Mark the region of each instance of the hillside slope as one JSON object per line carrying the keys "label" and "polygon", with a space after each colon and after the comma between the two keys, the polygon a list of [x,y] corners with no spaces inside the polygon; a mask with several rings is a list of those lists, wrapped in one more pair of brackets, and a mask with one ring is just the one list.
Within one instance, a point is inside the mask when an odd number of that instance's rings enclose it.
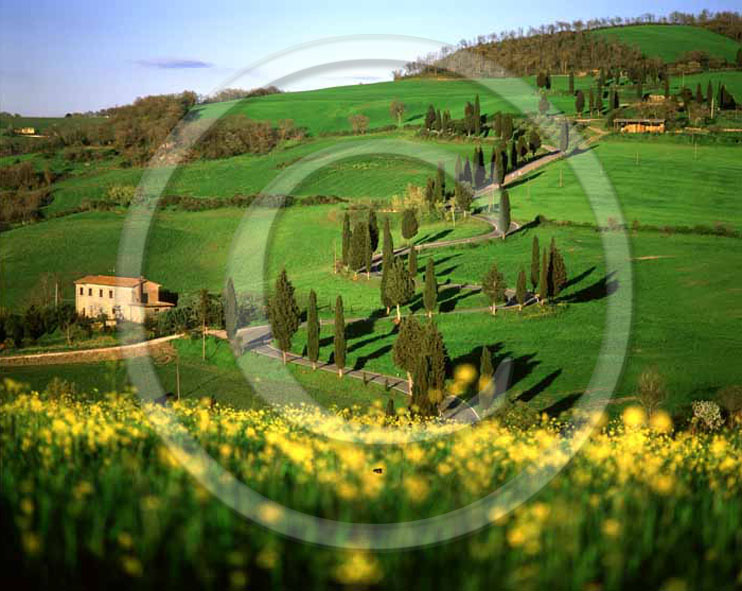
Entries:
{"label": "hillside slope", "polygon": [[710,56],[725,59],[729,62],[734,62],[739,45],[731,39],[703,28],[683,25],[634,25],[630,26],[601,29],[593,32],[592,35],[598,35],[610,41],[615,41],[637,47],[648,57],[659,57],[667,63],[675,62],[685,53],[691,51],[704,51]]}

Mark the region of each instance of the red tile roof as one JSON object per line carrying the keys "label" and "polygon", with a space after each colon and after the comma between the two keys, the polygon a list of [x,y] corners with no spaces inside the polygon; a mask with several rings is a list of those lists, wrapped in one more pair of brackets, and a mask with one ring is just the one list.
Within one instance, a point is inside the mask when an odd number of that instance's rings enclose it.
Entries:
{"label": "red tile roof", "polygon": [[135,287],[142,283],[147,282],[147,280],[143,278],[136,278],[102,275],[88,275],[77,280],[73,283],[80,284],[89,284],[110,286]]}

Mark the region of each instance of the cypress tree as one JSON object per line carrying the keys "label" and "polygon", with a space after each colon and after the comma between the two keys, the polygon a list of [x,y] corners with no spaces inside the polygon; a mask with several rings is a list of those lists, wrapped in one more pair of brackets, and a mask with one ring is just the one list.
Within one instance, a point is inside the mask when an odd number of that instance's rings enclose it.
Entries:
{"label": "cypress tree", "polygon": [[276,281],[274,294],[269,303],[269,315],[272,333],[282,353],[283,364],[286,364],[286,354],[290,349],[293,336],[299,328],[300,312],[294,296],[294,288],[287,276],[285,269],[282,269]]}
{"label": "cypress tree", "polygon": [[465,215],[470,210],[473,199],[473,194],[471,190],[470,185],[462,183],[456,183],[454,189],[454,200],[456,205],[463,210]]}
{"label": "cypress tree", "polygon": [[584,94],[582,90],[578,90],[576,96],[575,101],[575,105],[576,111],[580,116],[583,113],[585,105],[585,99]]}
{"label": "cypress tree", "polygon": [[469,184],[473,184],[473,180],[471,166],[468,156],[465,161],[464,169],[463,174],[463,182],[468,182]]}
{"label": "cypress tree", "polygon": [[394,401],[391,397],[388,400],[385,411],[385,415],[390,418],[392,418],[396,416]]}
{"label": "cypress tree", "polygon": [[386,285],[386,295],[391,305],[396,307],[396,315],[398,322],[401,318],[400,306],[405,304],[410,301],[414,294],[414,283],[403,263],[398,257],[394,257]]}
{"label": "cypress tree", "polygon": [[434,178],[428,177],[426,180],[425,194],[424,195],[426,204],[431,210],[435,202],[435,195],[436,187],[435,189],[436,182]]}
{"label": "cypress tree", "polygon": [[481,122],[480,101],[478,93],[475,98],[473,113],[474,133],[478,136],[481,132]]}
{"label": "cypress tree", "polygon": [[463,176],[463,172],[462,163],[460,155],[457,155],[457,158],[455,166],[455,181],[461,181]]}
{"label": "cypress tree", "polygon": [[539,283],[540,269],[540,249],[538,237],[534,235],[532,243],[532,253],[530,274],[531,284],[534,291],[535,291]]}
{"label": "cypress tree", "polygon": [[517,278],[516,291],[516,299],[521,311],[526,301],[526,277],[525,272],[522,268],[519,273]]}
{"label": "cypress tree", "polygon": [[737,49],[736,58],[736,66],[742,68],[742,48]]}
{"label": "cypress tree", "polygon": [[[445,171],[443,162],[439,162],[437,168],[436,175],[435,194],[435,198],[436,202],[440,203],[444,201],[445,187]],[[460,164],[460,160],[456,160]]]}
{"label": "cypress tree", "polygon": [[334,362],[338,369],[338,375],[342,379],[346,361],[347,347],[345,333],[345,325],[343,305],[343,301],[341,296],[337,296],[335,311],[334,342]]}
{"label": "cypress tree", "polygon": [[511,218],[509,194],[508,194],[507,190],[502,190],[500,196],[499,221],[499,227],[503,240],[505,239],[511,224]]}
{"label": "cypress tree", "polygon": [[388,314],[392,304],[387,296],[386,289],[394,257],[394,250],[393,241],[390,229],[390,225],[388,215],[384,220],[384,225],[382,259],[382,277],[380,287],[381,303],[386,309]]}
{"label": "cypress tree", "polygon": [[402,221],[402,236],[408,241],[414,237],[418,233],[419,226],[415,212],[413,209],[407,209],[403,212]]}
{"label": "cypress tree", "polygon": [[368,215],[368,226],[370,242],[372,252],[376,252],[379,244],[379,233],[378,222],[375,210],[371,208]]}
{"label": "cypress tree", "polygon": [[310,290],[309,297],[309,301],[307,311],[307,355],[312,364],[313,370],[316,370],[319,353],[320,321],[319,323],[317,304],[317,297],[314,290]]}
{"label": "cypress tree", "polygon": [[442,123],[442,115],[440,110],[439,108],[436,112],[434,127],[436,130],[441,131],[443,126]]}
{"label": "cypress tree", "polygon": [[595,96],[592,86],[589,90],[588,104],[590,116],[593,112],[595,108]]}
{"label": "cypress tree", "polygon": [[530,132],[528,141],[530,150],[535,157],[537,151],[541,148],[541,139],[539,133],[534,129]]}
{"label": "cypress tree", "polygon": [[499,150],[496,155],[495,166],[495,181],[498,186],[502,186],[504,184],[505,174],[505,168],[504,159],[501,152]]}
{"label": "cypress tree", "polygon": [[365,263],[368,238],[368,231],[366,226],[363,222],[358,222],[354,226],[350,241],[349,266],[352,270],[354,274],[361,270]]}
{"label": "cypress tree", "polygon": [[445,347],[442,336],[433,320],[429,320],[423,330],[423,347],[421,353],[428,361],[428,376],[429,398],[432,403],[436,404],[442,401],[445,383],[446,365],[446,354]]}
{"label": "cypress tree", "polygon": [[366,272],[367,278],[370,279],[370,275],[372,267],[373,259],[373,253],[371,239],[370,229],[367,224],[364,229],[365,229],[365,237],[364,243],[365,249],[364,264]]}
{"label": "cypress tree", "polygon": [[350,261],[351,232],[350,225],[350,215],[346,212],[343,219],[342,236],[342,262],[343,266],[347,267]]}
{"label": "cypress tree", "polygon": [[490,383],[494,375],[494,371],[491,353],[487,346],[483,346],[482,349],[480,361],[480,369],[479,373],[480,377],[480,382],[479,389],[484,390]]}
{"label": "cypress tree", "polygon": [[706,95],[706,100],[709,105],[710,106],[713,100],[713,87],[711,81],[709,80],[707,84]]}
{"label": "cypress tree", "polygon": [[513,122],[513,118],[511,114],[505,114],[503,121],[503,137],[502,139],[507,141],[510,140],[513,134],[514,128]]}
{"label": "cypress tree", "polygon": [[538,108],[541,115],[546,115],[548,111],[550,106],[548,100],[545,95],[542,95],[540,99]]}
{"label": "cypress tree", "polygon": [[436,308],[438,295],[438,287],[434,269],[434,261],[432,256],[428,258],[425,273],[425,283],[423,297],[423,301],[425,309],[429,318],[431,318]]}
{"label": "cypress tree", "polygon": [[671,98],[670,97],[670,85],[669,74],[665,73],[664,78],[664,97],[667,99]]}
{"label": "cypress tree", "polygon": [[413,371],[409,380],[410,402],[410,407],[414,413],[423,416],[433,416],[434,410],[430,395],[430,388],[429,384],[430,370],[429,361],[424,355],[419,355],[415,358]]}
{"label": "cypress tree", "polygon": [[636,86],[637,90],[637,99],[642,100],[644,95],[643,92],[643,85],[641,81],[639,81]]}
{"label": "cypress tree", "polygon": [[702,104],[704,99],[703,98],[703,94],[700,82],[697,85],[695,99],[698,104]]}
{"label": "cypress tree", "polygon": [[549,263],[547,250],[543,250],[539,275],[538,294],[537,293],[540,304],[542,304],[547,301],[549,295],[548,278],[548,271]]}
{"label": "cypress tree", "polygon": [[612,93],[612,109],[616,110],[617,109],[618,109],[620,105],[619,102],[619,96],[618,91],[614,89]]}
{"label": "cypress tree", "polygon": [[417,274],[418,269],[417,254],[417,250],[415,246],[416,245],[412,245],[409,252],[408,257],[408,270],[410,277],[414,280]]}
{"label": "cypress tree", "polygon": [[502,137],[502,114],[498,111],[493,118],[494,133],[496,137]]}
{"label": "cypress tree", "polygon": [[428,108],[425,119],[425,129],[429,131],[434,127],[436,116],[436,112],[434,107],[431,103]]}
{"label": "cypress tree", "polygon": [[236,334],[237,326],[237,308],[236,295],[233,281],[231,277],[230,277],[225,288],[224,297],[224,313],[225,327],[228,338],[232,340]]}
{"label": "cypress tree", "polygon": [[497,265],[493,263],[485,275],[482,282],[482,292],[489,298],[492,315],[496,314],[496,305],[506,299],[506,283],[503,274],[499,272]]}
{"label": "cypress tree", "polygon": [[560,151],[564,153],[568,150],[569,144],[569,127],[566,119],[562,124],[561,128],[560,139]]}
{"label": "cypress tree", "polygon": [[568,81],[568,90],[570,94],[574,94],[575,90],[574,77],[574,72],[570,70]]}
{"label": "cypress tree", "polygon": [[552,238],[550,249],[548,273],[548,288],[550,297],[558,297],[567,281],[567,273],[563,258],[557,247],[554,239]]}
{"label": "cypress tree", "polygon": [[595,109],[598,114],[602,113],[603,107],[603,102],[602,98],[601,93],[598,93],[595,100]]}
{"label": "cypress tree", "polygon": [[411,392],[413,384],[413,373],[416,368],[416,364],[421,352],[423,339],[423,333],[421,325],[414,316],[409,316],[401,319],[397,337],[393,345],[392,352],[394,364],[407,373],[408,386]]}
{"label": "cypress tree", "polygon": [[517,141],[510,141],[510,162],[512,170],[516,170],[518,166],[518,160]]}

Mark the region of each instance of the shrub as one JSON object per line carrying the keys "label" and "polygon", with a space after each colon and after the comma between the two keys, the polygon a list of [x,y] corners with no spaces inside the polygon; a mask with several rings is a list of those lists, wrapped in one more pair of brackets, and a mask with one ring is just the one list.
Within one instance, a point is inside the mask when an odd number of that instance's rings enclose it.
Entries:
{"label": "shrub", "polygon": [[742,414],[742,386],[738,385],[730,385],[719,390],[717,394],[717,399],[722,408],[728,413],[730,419],[734,419]]}
{"label": "shrub", "polygon": [[638,378],[637,397],[640,402],[650,417],[667,398],[667,390],[665,381],[663,377],[656,368],[652,367],[643,371]]}
{"label": "shrub", "polygon": [[691,420],[691,425],[693,429],[699,429],[705,431],[715,431],[721,428],[723,424],[723,419],[721,413],[721,409],[718,404],[712,401],[694,401],[692,404],[693,416]]}

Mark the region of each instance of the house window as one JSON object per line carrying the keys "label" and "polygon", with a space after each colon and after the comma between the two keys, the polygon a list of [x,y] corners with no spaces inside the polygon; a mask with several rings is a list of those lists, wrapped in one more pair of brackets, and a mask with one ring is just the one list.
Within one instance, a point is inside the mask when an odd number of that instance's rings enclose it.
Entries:
{"label": "house window", "polygon": [[112,299],[113,297],[113,290],[109,290],[109,298]]}
{"label": "house window", "polygon": [[88,296],[92,296],[92,288],[88,288]]}
{"label": "house window", "polygon": [[102,299],[103,295],[103,290],[101,289],[99,289],[99,297],[101,297]]}
{"label": "house window", "polygon": [[84,295],[84,288],[81,286],[79,289],[79,295]]}

